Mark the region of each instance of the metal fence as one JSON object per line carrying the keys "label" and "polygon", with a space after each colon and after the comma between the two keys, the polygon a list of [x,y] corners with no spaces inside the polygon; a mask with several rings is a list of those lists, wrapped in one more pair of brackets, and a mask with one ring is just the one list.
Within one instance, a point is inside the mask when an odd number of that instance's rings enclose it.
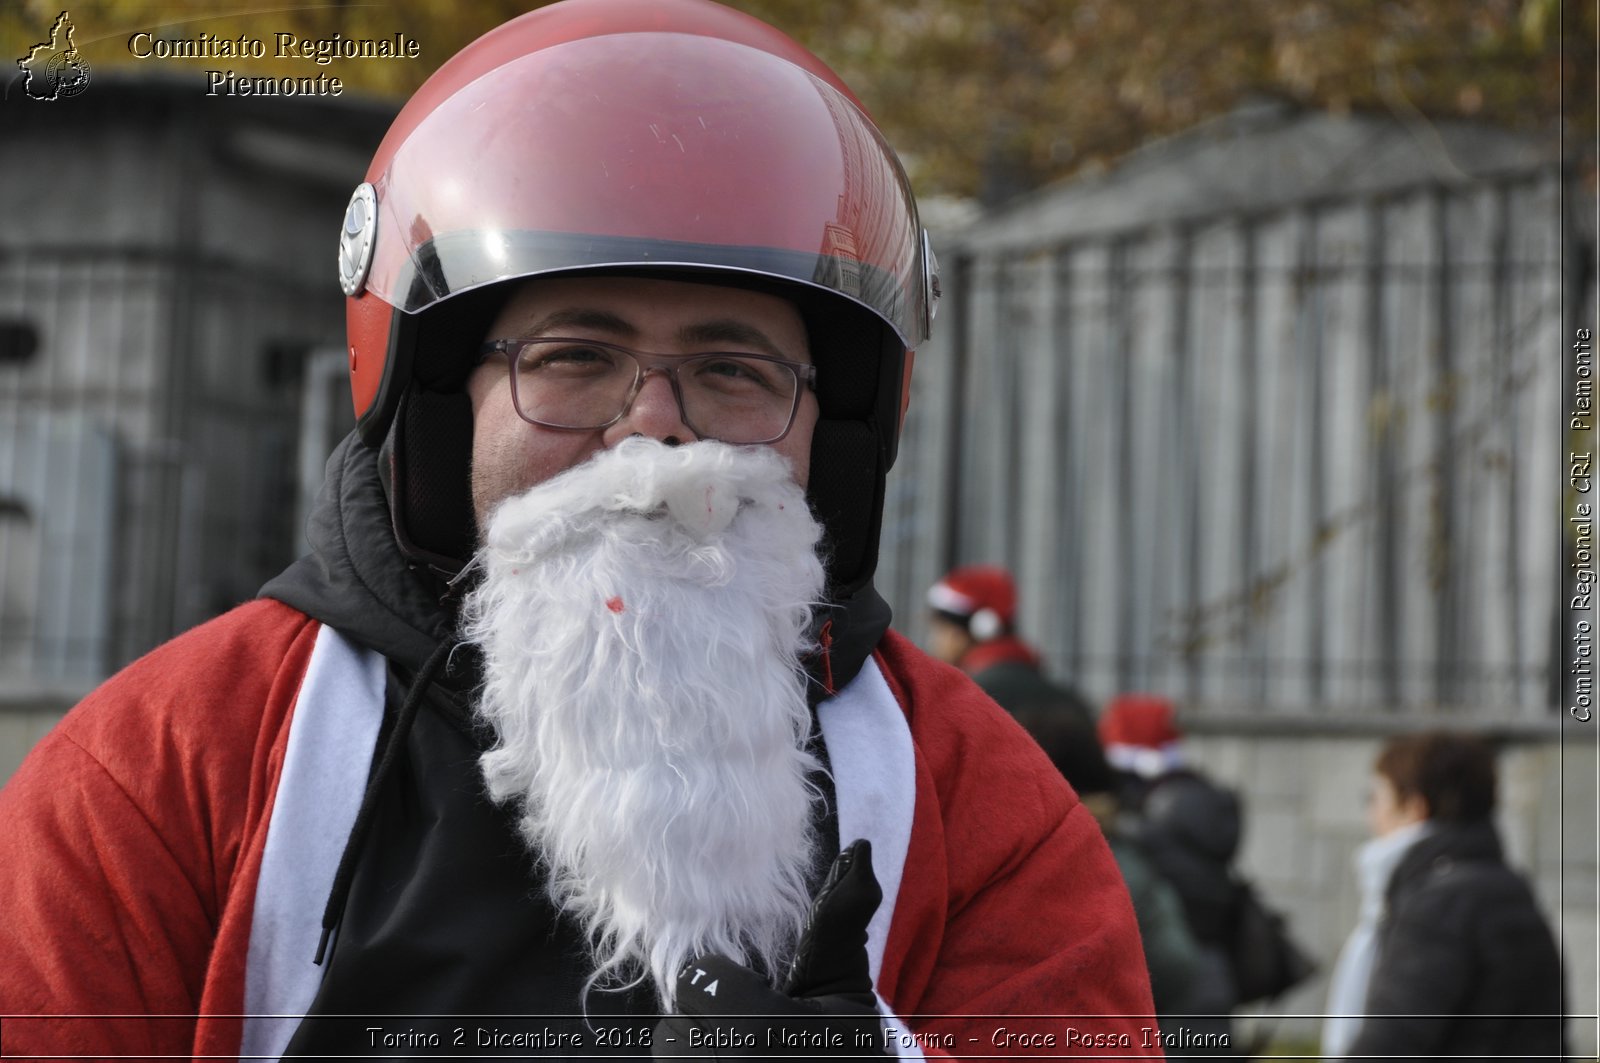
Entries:
{"label": "metal fence", "polygon": [[342,307],[330,250],[344,205],[391,113],[379,104],[266,100],[214,108],[188,83],[106,77],[67,110],[19,105],[0,112],[0,155],[24,175],[0,205],[0,694],[16,702],[68,699],[167,638],[250,597],[300,548],[297,467],[308,359],[319,348],[343,349]]}
{"label": "metal fence", "polygon": [[36,330],[39,349],[28,359],[0,367],[0,496],[10,500],[0,524],[0,643],[1,679],[27,687],[89,684],[173,634],[245,599],[291,555],[295,541],[294,449],[298,384],[270,384],[275,341],[311,327],[333,333],[336,303],[306,314],[307,294],[258,270],[201,269],[106,248],[92,254],[59,249],[28,249],[0,265],[0,316]]}
{"label": "metal fence", "polygon": [[1507,719],[1550,714],[1556,697],[1562,421],[1563,170],[1547,165],[1472,180],[1438,181],[1119,227],[1065,240],[985,239],[982,222],[947,247],[938,341],[919,354],[917,387],[890,496],[881,582],[906,627],[919,629],[922,591],[950,563],[983,560],[1011,564],[1021,584],[1020,629],[1043,647],[1052,666],[1098,698],[1126,689],[1158,689],[1197,705],[1312,714],[1448,711]]}

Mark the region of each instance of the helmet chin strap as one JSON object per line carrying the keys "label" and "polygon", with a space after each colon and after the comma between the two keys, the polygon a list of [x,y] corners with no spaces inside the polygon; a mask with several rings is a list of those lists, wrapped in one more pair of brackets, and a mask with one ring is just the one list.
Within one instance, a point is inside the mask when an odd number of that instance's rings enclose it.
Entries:
{"label": "helmet chin strap", "polygon": [[478,535],[471,495],[471,455],[473,424],[470,400],[464,390],[432,391],[414,384],[401,399],[382,457],[388,473],[390,510],[397,542],[404,556],[449,583],[456,578],[476,551]]}
{"label": "helmet chin strap", "polygon": [[824,526],[824,561],[829,597],[842,601],[869,584],[876,564],[885,480],[879,468],[878,437],[869,424],[861,421],[822,419],[814,427],[807,498],[815,517]]}

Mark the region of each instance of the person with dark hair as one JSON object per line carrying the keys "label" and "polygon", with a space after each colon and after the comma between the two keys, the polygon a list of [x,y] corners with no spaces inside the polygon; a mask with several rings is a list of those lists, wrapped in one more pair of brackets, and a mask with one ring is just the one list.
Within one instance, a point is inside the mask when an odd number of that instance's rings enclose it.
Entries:
{"label": "person with dark hair", "polygon": [[1040,654],[1016,633],[1017,589],[1009,571],[997,565],[971,565],[955,568],[929,589],[931,651],[934,656],[962,669],[992,698],[1026,726],[1063,716],[1082,726],[1090,726],[1094,714],[1089,703],[1075,688],[1050,681],[1043,673]]}
{"label": "person with dark hair", "polygon": [[972,683],[899,637],[873,584],[886,478],[896,455],[914,351],[930,334],[939,279],[906,174],[874,123],[835,72],[772,25],[708,0],[564,0],[512,18],[443,63],[400,112],[336,226],[356,429],[331,456],[302,557],[246,603],[137,660],[71,710],[0,792],[0,1004],[7,1051],[32,1057],[327,1058],[518,1050],[557,1058],[965,1053],[1138,1055],[1152,1006],[1129,897],[1095,822],[1025,732]]}
{"label": "person with dark hair", "polygon": [[1326,1057],[1445,1059],[1463,1055],[1530,1059],[1559,1058],[1565,1050],[1563,981],[1557,944],[1525,879],[1506,865],[1492,817],[1496,802],[1495,753],[1483,739],[1469,734],[1432,731],[1389,740],[1377,757],[1368,797],[1368,818],[1373,837],[1356,855],[1363,900],[1359,918],[1333,973],[1323,1047]]}

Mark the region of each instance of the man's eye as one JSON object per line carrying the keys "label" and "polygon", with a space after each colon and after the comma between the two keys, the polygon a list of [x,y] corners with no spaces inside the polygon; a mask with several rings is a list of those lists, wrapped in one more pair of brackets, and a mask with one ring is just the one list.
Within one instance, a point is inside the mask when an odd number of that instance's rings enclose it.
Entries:
{"label": "man's eye", "polygon": [[601,348],[579,345],[570,345],[553,348],[541,348],[535,344],[524,349],[522,363],[526,370],[559,369],[607,368],[615,364],[615,355]]}
{"label": "man's eye", "polygon": [[792,375],[784,366],[760,360],[731,357],[719,357],[702,361],[694,370],[696,379],[707,386],[725,389],[736,388],[759,388],[779,393],[793,390]]}
{"label": "man's eye", "polygon": [[701,372],[708,374],[732,378],[755,379],[761,379],[762,375],[749,363],[736,359],[717,359],[702,363]]}

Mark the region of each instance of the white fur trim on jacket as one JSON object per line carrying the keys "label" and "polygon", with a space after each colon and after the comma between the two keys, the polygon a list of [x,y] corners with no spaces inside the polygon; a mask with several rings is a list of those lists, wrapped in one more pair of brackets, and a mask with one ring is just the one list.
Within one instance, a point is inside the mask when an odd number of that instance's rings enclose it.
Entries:
{"label": "white fur trim on jacket", "polygon": [[359,648],[330,627],[321,626],[294,707],[284,765],[273,804],[255,898],[245,980],[245,1020],[241,1046],[241,1057],[278,1059],[314,999],[325,969],[313,963],[321,931],[321,920],[338,863],[358,811],[383,712],[386,666],[380,654]]}
{"label": "white fur trim on jacket", "polygon": [[[855,678],[838,694],[818,707],[818,716],[834,780],[841,848],[862,837],[871,842],[873,870],[883,891],[883,901],[868,925],[869,965],[874,984],[879,984],[883,959],[910,843],[915,800],[915,754],[906,717],[874,660],[869,658]],[[879,1005],[903,1044],[914,1043],[880,995]],[[920,1051],[902,1047],[902,1058],[922,1058]]]}

